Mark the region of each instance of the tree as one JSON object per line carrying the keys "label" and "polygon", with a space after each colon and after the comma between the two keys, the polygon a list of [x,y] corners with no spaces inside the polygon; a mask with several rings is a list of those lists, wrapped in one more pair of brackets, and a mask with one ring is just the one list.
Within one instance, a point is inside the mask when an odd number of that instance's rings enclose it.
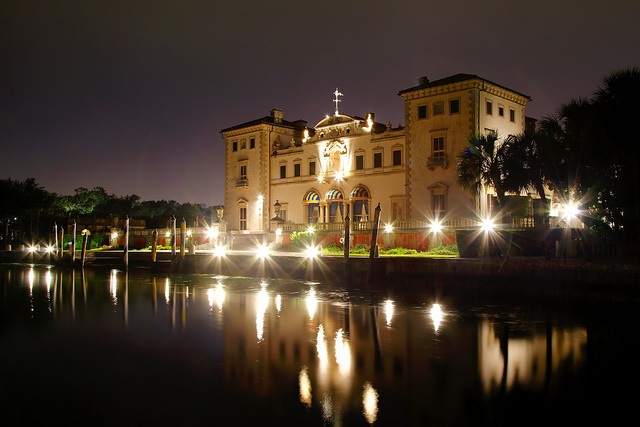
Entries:
{"label": "tree", "polygon": [[458,184],[473,195],[476,196],[480,194],[483,187],[487,187],[492,186],[495,190],[499,207],[504,207],[506,202],[505,198],[506,190],[504,167],[505,144],[498,141],[498,134],[493,132],[488,135],[475,135],[470,138],[468,147],[457,155],[458,162],[456,166]]}
{"label": "tree", "polygon": [[542,132],[526,131],[524,133],[508,136],[505,145],[504,162],[505,186],[508,191],[519,193],[524,190],[534,189],[539,197],[545,212],[549,212],[549,201],[547,197],[547,189],[553,188],[553,182],[551,178],[555,175],[555,165],[560,157],[556,144]]}

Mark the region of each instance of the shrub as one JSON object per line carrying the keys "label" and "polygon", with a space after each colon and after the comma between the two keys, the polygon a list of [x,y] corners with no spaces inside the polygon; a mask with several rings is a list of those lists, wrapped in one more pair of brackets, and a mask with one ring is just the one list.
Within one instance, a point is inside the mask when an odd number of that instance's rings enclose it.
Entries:
{"label": "shrub", "polygon": [[294,248],[301,250],[306,249],[307,247],[315,245],[315,236],[311,233],[307,231],[301,231],[299,232],[293,231],[290,236],[290,245]]}

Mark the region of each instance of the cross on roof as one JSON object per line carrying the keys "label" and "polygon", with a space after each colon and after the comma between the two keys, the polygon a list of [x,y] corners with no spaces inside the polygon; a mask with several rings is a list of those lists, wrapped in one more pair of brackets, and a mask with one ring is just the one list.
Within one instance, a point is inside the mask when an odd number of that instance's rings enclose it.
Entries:
{"label": "cross on roof", "polygon": [[333,94],[335,95],[335,99],[332,101],[335,102],[335,114],[336,116],[339,115],[338,108],[338,103],[342,101],[337,97],[341,96],[345,96],[340,92],[339,91],[337,87],[335,91]]}

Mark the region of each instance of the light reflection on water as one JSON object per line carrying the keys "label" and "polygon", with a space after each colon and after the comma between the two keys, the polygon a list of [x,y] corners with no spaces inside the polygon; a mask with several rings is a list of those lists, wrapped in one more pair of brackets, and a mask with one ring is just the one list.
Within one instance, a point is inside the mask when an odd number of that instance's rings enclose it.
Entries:
{"label": "light reflection on water", "polygon": [[[326,284],[203,275],[159,277],[145,272],[58,271],[41,268],[3,268],[1,286],[2,319],[0,355],[3,420],[15,421],[92,420],[132,421],[137,419],[163,424],[215,421],[219,424],[308,425],[492,425],[508,422],[527,424],[540,419],[578,420],[585,406],[612,395],[594,389],[593,374],[610,376],[600,382],[614,385],[628,366],[595,366],[596,361],[619,359],[619,348],[591,344],[589,339],[605,340],[620,326],[588,321],[598,314],[579,314],[550,307],[498,304],[437,297],[428,291],[411,295],[335,290]],[[32,411],[30,400],[39,395],[41,411]],[[637,380],[637,367],[624,373]],[[618,334],[611,341],[620,344]]]}

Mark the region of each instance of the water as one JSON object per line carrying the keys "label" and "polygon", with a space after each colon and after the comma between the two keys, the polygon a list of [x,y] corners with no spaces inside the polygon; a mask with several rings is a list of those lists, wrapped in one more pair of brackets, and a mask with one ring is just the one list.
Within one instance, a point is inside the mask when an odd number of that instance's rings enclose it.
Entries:
{"label": "water", "polygon": [[577,305],[564,301],[525,301],[499,295],[447,295],[424,279],[424,285],[401,291],[402,283],[391,284],[387,290],[336,289],[331,284],[200,275],[152,276],[148,271],[90,270],[84,272],[24,266],[1,266],[0,289],[0,423],[7,426],[62,423],[66,425],[170,425],[357,426],[362,425],[439,426],[526,425],[603,422],[612,426],[635,415],[635,390],[638,385],[638,332],[633,309]]}

